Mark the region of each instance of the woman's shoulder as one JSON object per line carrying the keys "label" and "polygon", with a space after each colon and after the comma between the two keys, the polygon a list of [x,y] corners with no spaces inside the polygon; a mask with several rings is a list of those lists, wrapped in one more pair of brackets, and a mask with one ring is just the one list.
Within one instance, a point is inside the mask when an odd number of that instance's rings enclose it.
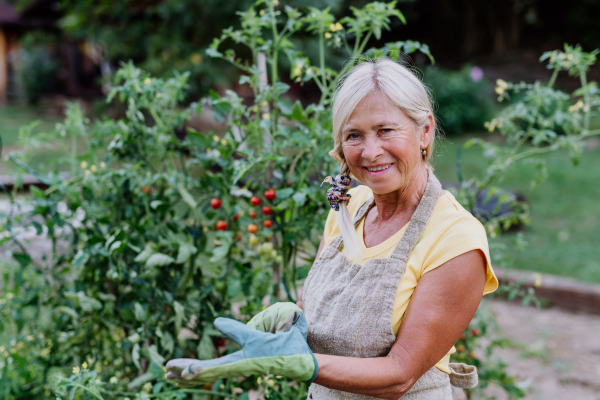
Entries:
{"label": "woman's shoulder", "polygon": [[475,217],[458,202],[452,193],[446,190],[444,194],[440,196],[437,203],[432,217],[437,223],[441,223],[450,227],[454,225],[463,226],[471,226],[478,229],[485,229],[484,228],[480,221]]}

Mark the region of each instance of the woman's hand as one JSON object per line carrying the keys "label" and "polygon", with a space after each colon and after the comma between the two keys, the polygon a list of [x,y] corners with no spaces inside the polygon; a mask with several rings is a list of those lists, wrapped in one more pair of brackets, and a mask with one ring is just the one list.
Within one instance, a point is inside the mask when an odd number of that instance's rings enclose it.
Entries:
{"label": "woman's hand", "polygon": [[464,332],[478,307],[483,293],[486,276],[486,262],[484,254],[479,250],[473,250],[457,257],[422,276],[416,287],[398,333],[397,339],[388,356],[376,358],[355,358],[315,354],[319,367],[319,373],[314,383],[330,388],[387,399],[398,399],[412,387],[417,380],[446,354]]}
{"label": "woman's hand", "polygon": [[317,374],[318,370],[318,365],[306,341],[307,324],[303,313],[298,312],[297,318],[293,317],[293,322],[286,330],[278,333],[264,332],[232,319],[224,318],[217,318],[214,323],[215,327],[225,336],[241,345],[242,350],[222,357],[210,360],[182,359],[172,359],[166,365],[167,373],[166,378],[178,382],[182,387],[186,387],[215,382],[220,379],[272,374],[285,376],[299,381],[312,382]]}

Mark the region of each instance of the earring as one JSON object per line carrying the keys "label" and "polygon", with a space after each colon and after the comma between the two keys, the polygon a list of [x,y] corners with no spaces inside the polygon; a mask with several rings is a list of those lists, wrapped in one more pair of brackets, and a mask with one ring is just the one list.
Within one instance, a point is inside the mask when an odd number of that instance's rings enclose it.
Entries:
{"label": "earring", "polygon": [[427,150],[425,149],[421,149],[421,154],[424,156],[428,155],[427,154]]}

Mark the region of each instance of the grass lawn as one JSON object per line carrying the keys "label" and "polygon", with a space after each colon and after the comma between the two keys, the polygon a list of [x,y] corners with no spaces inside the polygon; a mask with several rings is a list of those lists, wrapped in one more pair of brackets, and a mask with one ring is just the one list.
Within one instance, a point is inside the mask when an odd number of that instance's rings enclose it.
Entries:
{"label": "grass lawn", "polygon": [[[533,190],[530,186],[531,178],[534,174],[533,165],[521,164],[512,168],[502,186],[523,193],[529,202],[531,211],[531,224],[523,229],[524,238],[528,244],[524,251],[515,253],[512,268],[565,276],[588,282],[600,283],[600,148],[585,150],[578,167],[573,166],[565,152],[552,153],[545,156],[548,167],[548,180]],[[436,174],[441,180],[456,182],[456,150],[468,137],[454,137],[443,141],[437,149],[435,162]],[[463,153],[463,173],[466,179],[481,170],[481,163],[485,162],[478,149],[471,148]],[[512,234],[504,234],[497,240],[508,245],[513,241]]]}
{"label": "grass lawn", "polygon": [[[0,137],[2,141],[2,158],[0,161],[0,174],[8,174],[18,169],[12,162],[6,162],[5,155],[16,148],[19,128],[34,121],[40,121],[39,125],[35,128],[35,132],[41,132],[53,130],[56,123],[63,119],[55,116],[48,116],[43,108],[39,107],[23,106],[2,106],[0,109]],[[37,168],[44,163],[62,154],[58,149],[45,149],[27,162],[33,167]]]}

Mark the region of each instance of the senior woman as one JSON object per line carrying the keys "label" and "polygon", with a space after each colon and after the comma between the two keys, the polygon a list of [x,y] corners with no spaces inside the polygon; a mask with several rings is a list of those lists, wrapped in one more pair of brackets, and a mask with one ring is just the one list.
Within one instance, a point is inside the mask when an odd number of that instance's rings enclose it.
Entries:
{"label": "senior woman", "polygon": [[[250,325],[266,332],[259,332],[251,328],[216,323],[217,328],[244,346],[245,354],[220,363],[174,360],[167,365],[171,377],[183,384],[199,384],[198,377],[220,368],[225,372],[214,376],[246,376],[252,373],[270,372],[312,382],[308,398],[312,400],[379,398],[417,400],[452,400],[451,384],[469,388],[477,383],[474,368],[449,362],[455,343],[469,324],[484,294],[494,291],[498,284],[491,267],[485,228],[448,193],[443,190],[428,161],[433,152],[436,126],[428,91],[410,70],[388,59],[360,63],[342,82],[333,103],[334,148],[330,153],[341,165],[341,174],[329,181],[333,184],[328,197],[332,206],[315,262],[307,278],[298,305],[304,313],[275,305],[277,311],[260,316],[263,323]],[[364,184],[348,191],[349,174]]]}

